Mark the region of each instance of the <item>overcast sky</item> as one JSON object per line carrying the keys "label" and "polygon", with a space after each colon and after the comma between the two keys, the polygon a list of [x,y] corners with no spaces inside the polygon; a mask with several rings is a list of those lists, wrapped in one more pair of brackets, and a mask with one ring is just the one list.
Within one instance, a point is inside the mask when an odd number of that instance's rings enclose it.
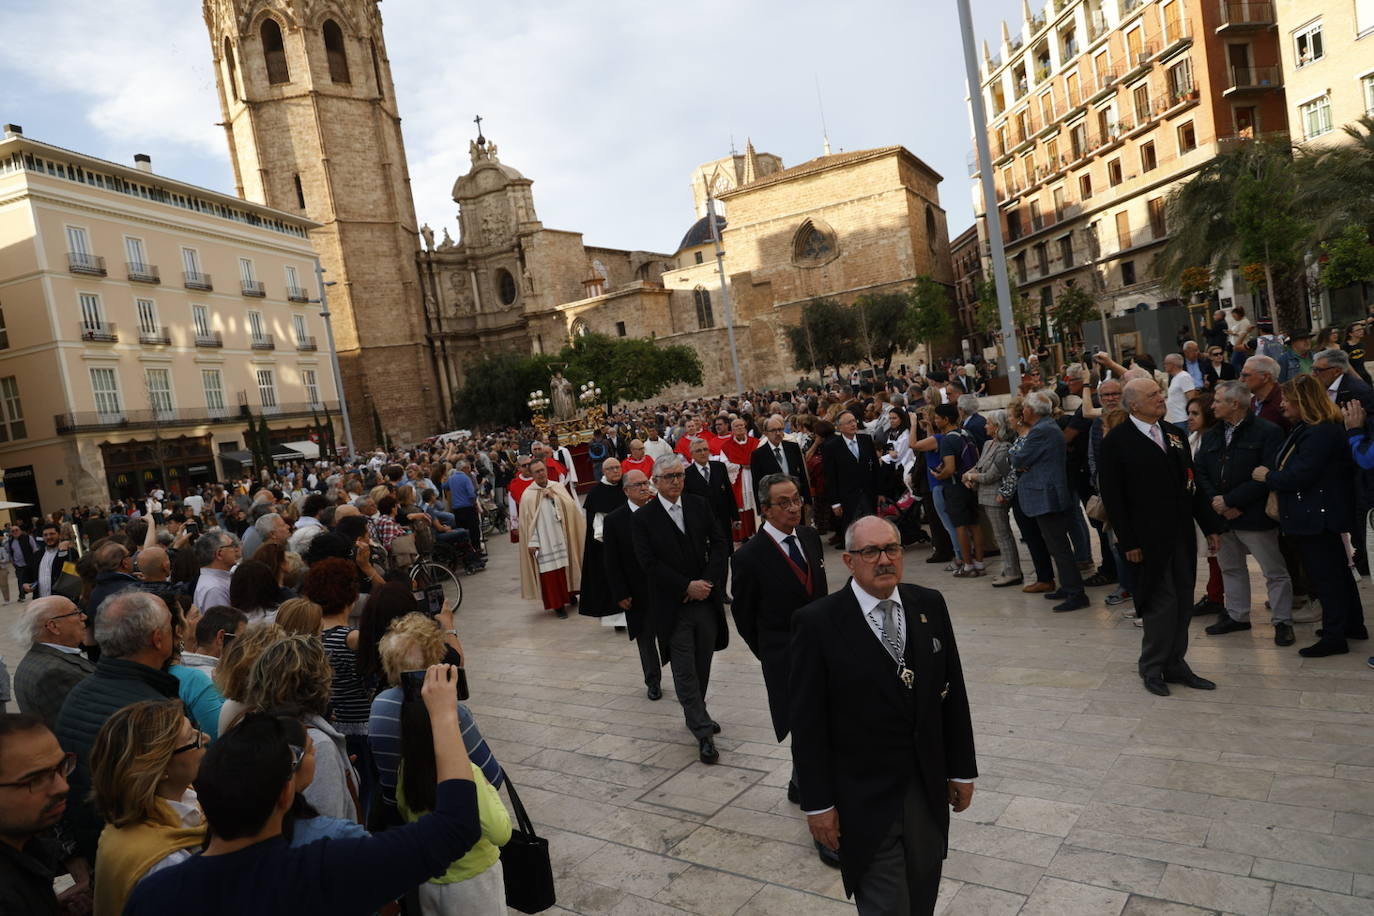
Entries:
{"label": "overcast sky", "polygon": [[[778,154],[787,167],[822,154],[818,80],[833,151],[903,144],[944,176],[941,195],[953,237],[972,221],[966,157],[971,145],[956,9],[952,0],[772,0],[704,0],[684,5],[627,0],[511,0],[502,4],[389,0],[383,5],[386,40],[399,101],[418,218],[457,237],[452,184],[469,166],[467,150],[478,112],[502,160],[534,180],[535,207],[545,227],[582,231],[588,244],[672,252],[693,218],[690,178],[694,168],[752,140],[757,150]],[[33,138],[123,163],[146,151],[159,174],[232,193],[232,179],[201,6],[196,0],[121,0],[114,11],[107,0],[0,0],[6,51],[0,55],[0,121],[18,123]],[[1020,14],[1017,0],[973,0],[979,40],[997,36],[1001,17]]]}

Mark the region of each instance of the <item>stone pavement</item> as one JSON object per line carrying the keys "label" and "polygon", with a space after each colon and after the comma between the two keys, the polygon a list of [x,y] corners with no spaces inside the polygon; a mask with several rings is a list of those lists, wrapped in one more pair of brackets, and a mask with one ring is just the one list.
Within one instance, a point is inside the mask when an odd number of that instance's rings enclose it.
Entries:
{"label": "stone pavement", "polygon": [[[1270,627],[1209,639],[1195,623],[1191,665],[1220,684],[1215,693],[1179,689],[1167,700],[1144,692],[1134,671],[1140,631],[1100,604],[1106,589],[1093,589],[1098,608],[1054,615],[1041,597],[951,577],[924,563],[928,550],[907,552],[906,578],[943,589],[951,607],[972,701],[980,775],[972,808],[955,818],[940,905],[943,914],[1126,916],[1204,914],[1374,914],[1374,674],[1364,664],[1374,645],[1359,642],[1350,656],[1309,661],[1274,645]],[[561,621],[519,598],[514,547],[498,539],[488,571],[463,580],[467,594],[458,615],[478,722],[553,850],[560,912],[625,916],[677,913],[750,916],[852,914],[837,873],[818,862],[801,814],[784,796],[791,763],[773,738],[758,664],[736,635],[715,661],[707,705],[724,730],[717,740],[723,760],[714,768],[700,764],[665,672],[663,701],[646,700],[632,643],[586,617]],[[827,555],[832,585],[845,580],[839,554]],[[6,631],[0,647],[13,666],[20,656]],[[1313,624],[1298,625],[1298,647],[1312,641]],[[1374,608],[1374,589],[1361,589]]]}

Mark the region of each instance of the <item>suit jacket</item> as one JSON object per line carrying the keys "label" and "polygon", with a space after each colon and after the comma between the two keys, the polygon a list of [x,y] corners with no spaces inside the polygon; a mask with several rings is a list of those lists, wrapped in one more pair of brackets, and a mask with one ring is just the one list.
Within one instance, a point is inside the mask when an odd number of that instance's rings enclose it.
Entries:
{"label": "suit jacket", "polygon": [[645,628],[653,629],[653,617],[648,581],[635,550],[636,533],[633,512],[627,504],[610,513],[603,522],[602,558],[610,601],[615,605],[626,598],[631,599],[631,607],[626,611],[627,629],[631,640],[636,639]]}
{"label": "suit jacket", "polygon": [[1052,418],[1044,417],[1031,428],[1020,447],[1013,454],[1013,467],[1017,470],[1016,495],[1026,516],[1033,517],[1066,510],[1076,502],[1069,489],[1066,467],[1067,454],[1064,433]]}
{"label": "suit jacket", "polygon": [[1367,412],[1374,413],[1374,389],[1367,383],[1352,371],[1344,374],[1337,390],[1335,401],[1337,405],[1343,405],[1352,400],[1358,400]]}
{"label": "suit jacket", "polygon": [[678,611],[688,602],[687,587],[692,580],[703,579],[713,583],[711,595],[702,603],[711,606],[717,618],[716,652],[728,646],[728,630],[725,624],[722,597],[724,592],[730,544],[728,536],[712,515],[704,500],[685,492],[680,499],[686,532],[680,531],[667,512],[660,499],[656,498],[634,513],[634,549],[647,580],[654,627],[660,641],[666,641],[676,625]]}
{"label": "suit jacket", "polygon": [[980,414],[972,414],[961,424],[962,428],[968,432],[973,439],[980,454],[989,437],[987,431],[987,419]]}
{"label": "suit jacket", "polygon": [[95,664],[81,654],[67,653],[40,643],[32,646],[19,663],[14,674],[14,693],[21,712],[39,716],[50,729],[54,727],[62,705],[72,687],[95,671]]}
{"label": "suit jacket", "polygon": [[703,479],[696,463],[690,461],[685,464],[684,494],[698,497],[704,500],[719,525],[721,525],[728,540],[734,525],[738,518],[738,509],[733,488],[729,480],[728,473],[723,463],[718,461],[708,461],[710,477],[709,483]]}
{"label": "suit jacket", "polygon": [[734,553],[731,560],[733,574],[731,611],[738,632],[762,665],[770,712],[776,736],[780,742],[789,732],[788,681],[789,674],[788,655],[793,614],[798,608],[827,595],[821,540],[815,528],[803,525],[794,530],[810,573],[810,589],[796,573],[787,555],[767,531],[760,530]]}
{"label": "suit jacket", "polygon": [[858,457],[856,461],[843,436],[837,433],[822,445],[821,454],[827,506],[841,505],[846,517],[852,518],[865,512],[872,512],[876,505],[879,464],[876,450],[871,437],[863,433],[857,433]]}
{"label": "suit jacket", "polygon": [[1356,530],[1355,474],[1346,435],[1342,423],[1324,422],[1312,425],[1298,423],[1278,451],[1278,461],[1271,468],[1266,481],[1267,486],[1278,493],[1281,529],[1286,535],[1314,535],[1324,531],[1349,532]]}
{"label": "suit jacket", "polygon": [[872,860],[874,852],[902,810],[902,800],[912,780],[918,780],[933,818],[947,839],[950,816],[946,779],[977,777],[972,724],[958,651],[945,601],[940,592],[906,582],[898,587],[906,619],[905,661],[916,677],[910,690],[901,683],[894,662],[865,619],[848,582],[840,591],[800,608],[793,616],[789,679],[792,746],[803,811],[837,807],[841,834],[841,868],[846,890],[852,894]]}
{"label": "suit jacket", "polygon": [[[804,458],[798,444],[784,439],[781,445],[788,467],[788,473],[797,480],[801,497],[808,506],[813,502]],[[751,453],[751,469],[755,488],[766,475],[782,472],[770,444],[765,440]]]}

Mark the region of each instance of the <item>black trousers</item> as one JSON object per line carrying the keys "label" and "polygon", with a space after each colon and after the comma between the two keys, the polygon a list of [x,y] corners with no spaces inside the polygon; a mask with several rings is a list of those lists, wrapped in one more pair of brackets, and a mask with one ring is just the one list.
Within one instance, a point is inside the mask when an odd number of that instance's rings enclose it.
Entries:
{"label": "black trousers", "polygon": [[[903,799],[902,812],[878,847],[856,890],[855,900],[859,916],[932,916],[937,899],[942,869],[945,840],[930,810],[919,780],[913,778]],[[840,850],[843,857],[843,836]]]}
{"label": "black trousers", "polygon": [[1081,573],[1078,568],[1069,536],[1069,517],[1067,512],[1061,511],[1035,516],[1033,520],[1038,525],[1046,547],[1053,560],[1059,574],[1058,583],[1059,588],[1069,595],[1082,595],[1085,590]]}
{"label": "black trousers", "polygon": [[1153,564],[1132,564],[1132,579],[1136,586],[1136,609],[1143,622],[1142,650],[1137,667],[1141,676],[1181,677],[1191,672],[1185,659],[1189,641],[1189,623],[1192,616],[1193,597],[1196,580],[1196,548],[1190,538],[1176,537],[1169,554]]}
{"label": "black trousers", "polygon": [[710,602],[691,602],[678,609],[674,626],[670,639],[670,663],[676,695],[683,708],[687,727],[698,740],[713,736],[712,720],[707,712],[704,700],[708,687],[718,625],[715,607]]}
{"label": "black trousers", "polygon": [[1359,592],[1347,565],[1343,542],[1339,533],[1327,531],[1316,535],[1296,536],[1294,540],[1310,578],[1313,589],[1322,606],[1322,640],[1344,641],[1351,631],[1364,627],[1364,616]]}
{"label": "black trousers", "polygon": [[1035,521],[1024,513],[1020,506],[1018,498],[1014,497],[1012,501],[1012,510],[1019,530],[1031,556],[1036,582],[1053,582],[1055,578],[1051,555],[1038,525]]}
{"label": "black trousers", "polygon": [[659,656],[656,635],[652,628],[644,625],[635,640],[638,650],[646,686],[659,686],[661,682],[661,674],[662,664]]}

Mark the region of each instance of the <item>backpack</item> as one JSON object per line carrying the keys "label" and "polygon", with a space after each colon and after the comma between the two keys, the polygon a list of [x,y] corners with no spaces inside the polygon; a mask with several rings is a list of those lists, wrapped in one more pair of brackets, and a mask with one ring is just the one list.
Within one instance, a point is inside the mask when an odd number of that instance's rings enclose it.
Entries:
{"label": "backpack", "polygon": [[961,448],[956,457],[956,466],[955,479],[959,479],[967,471],[975,467],[979,457],[977,447],[972,438],[965,429],[960,429],[949,431],[948,436],[957,436],[962,442]]}

